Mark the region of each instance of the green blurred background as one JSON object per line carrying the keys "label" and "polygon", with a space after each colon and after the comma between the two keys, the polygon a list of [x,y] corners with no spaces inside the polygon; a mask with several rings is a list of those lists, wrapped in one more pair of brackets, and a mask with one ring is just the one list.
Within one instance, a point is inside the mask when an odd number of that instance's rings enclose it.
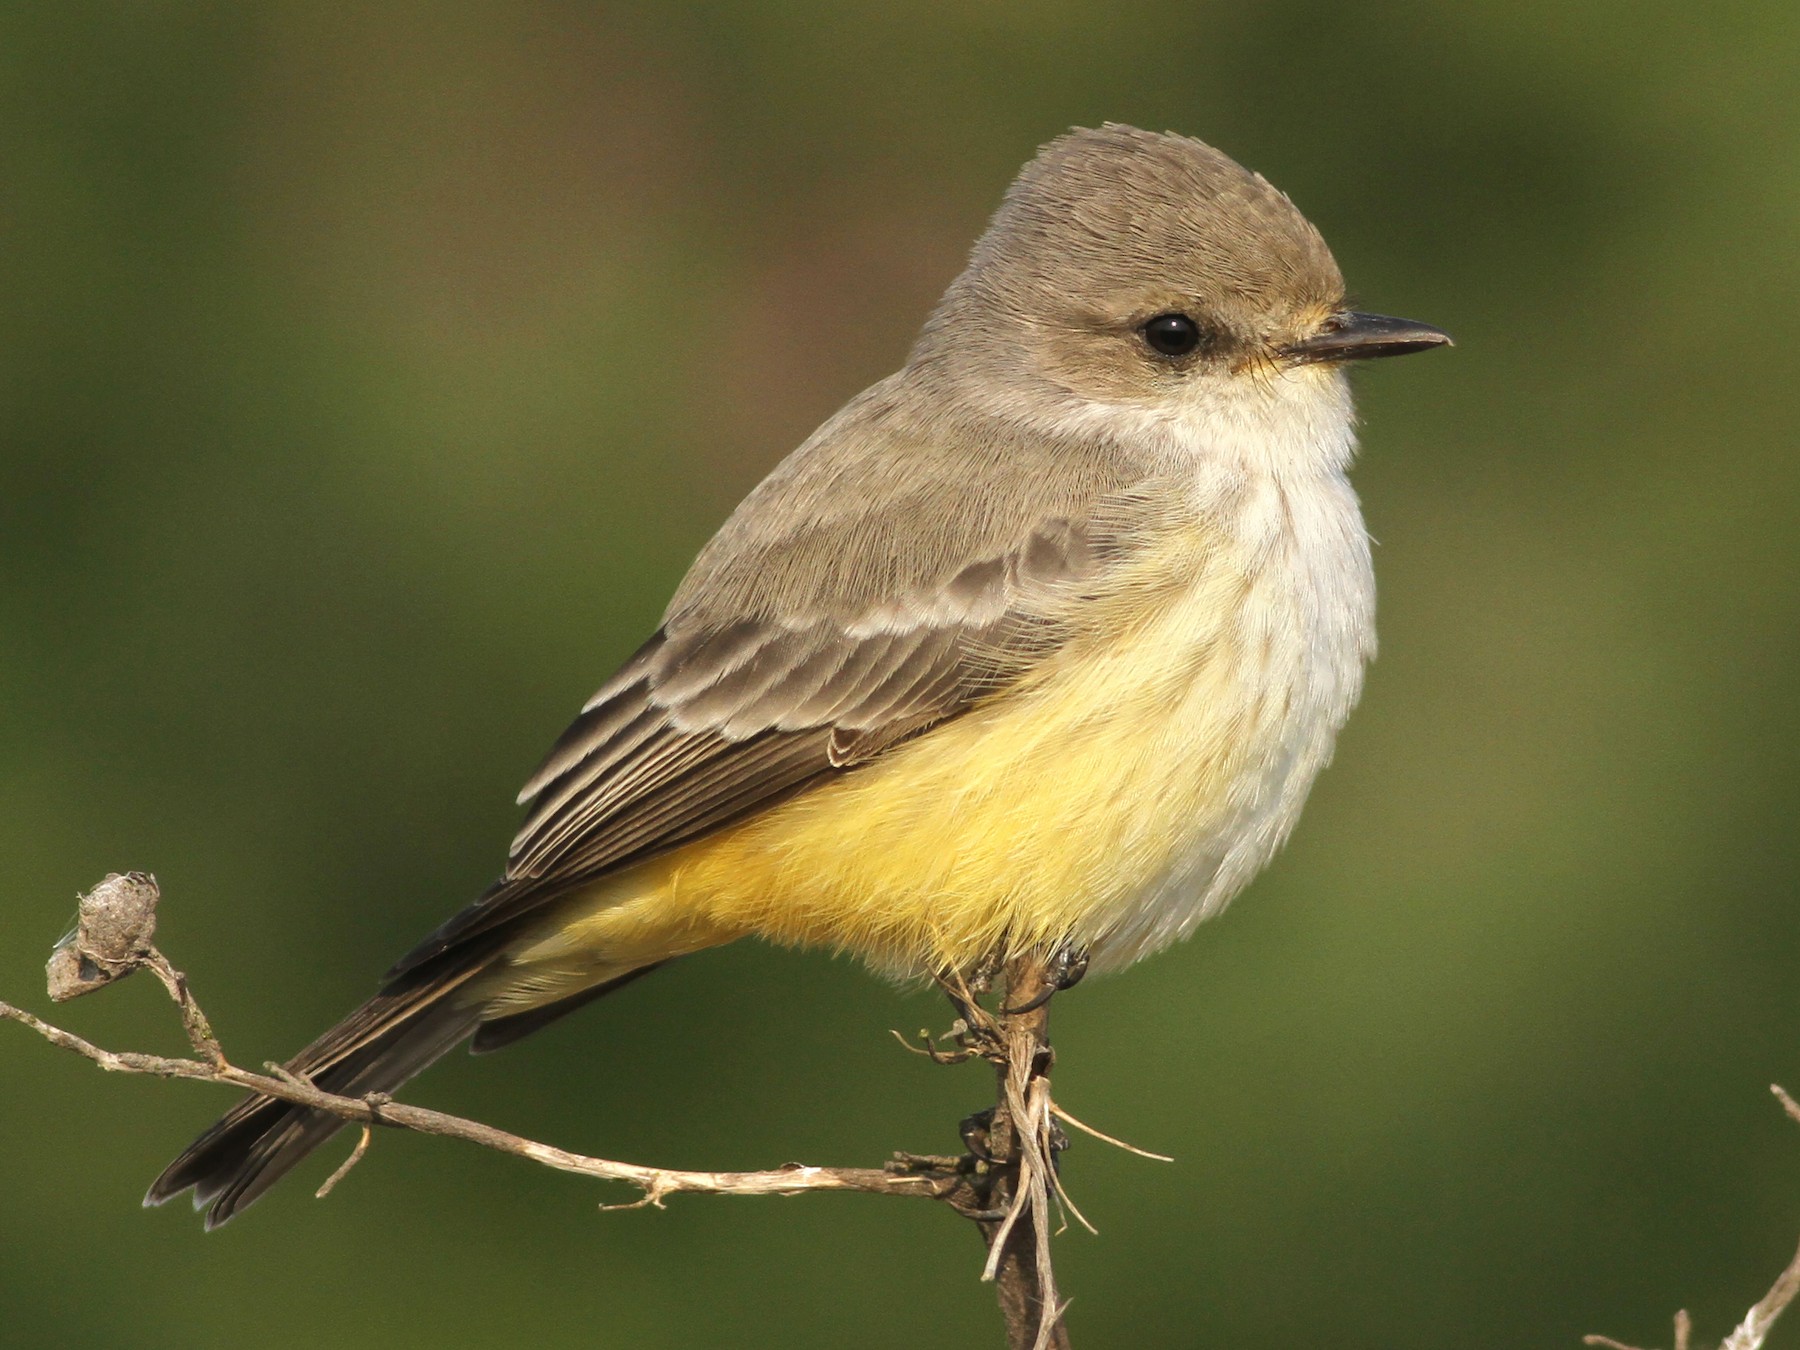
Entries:
{"label": "green blurred background", "polygon": [[[1202,135],[1273,178],[1323,227],[1362,304],[1445,325],[1459,349],[1359,375],[1367,452],[1357,478],[1380,549],[1383,657],[1292,848],[1223,920],[1131,973],[1058,1000],[1059,1095],[1079,1116],[1179,1159],[1165,1167],[1078,1142],[1066,1178],[1100,1232],[1059,1242],[1077,1346],[1569,1347],[1590,1330],[1659,1345],[1684,1303],[1715,1341],[1768,1284],[1800,1232],[1800,1138],[1765,1089],[1800,1082],[1797,726],[1800,722],[1800,376],[1800,9],[1769,3],[961,3],[260,5],[53,2],[0,10],[0,995],[42,1009],[41,965],[81,889],[111,869],[154,869],[167,890],[162,936],[244,1063],[284,1056],[366,993],[384,965],[491,878],[516,819],[512,791],[584,698],[649,629],[688,559],[741,493],[846,397],[892,368],[1019,164],[1061,128],[1111,119]],[[0,1028],[0,1343],[9,1346],[968,1346],[999,1340],[974,1234],[935,1208],[854,1197],[673,1202],[668,1212],[596,1213],[621,1194],[447,1142],[390,1136],[327,1203],[308,1193],[344,1145],[222,1233],[136,1202],[158,1168],[230,1099],[205,1087],[106,1077],[15,1028]],[[746,945],[688,960],[504,1056],[446,1061],[410,1097],[604,1155],[694,1167],[873,1161],[892,1148],[943,1149],[988,1080],[903,1056],[885,1032],[945,1021],[936,999],[897,994],[846,962]],[[63,1010],[61,1020],[111,1047],[176,1050],[182,1042],[160,991],[142,980]]]}

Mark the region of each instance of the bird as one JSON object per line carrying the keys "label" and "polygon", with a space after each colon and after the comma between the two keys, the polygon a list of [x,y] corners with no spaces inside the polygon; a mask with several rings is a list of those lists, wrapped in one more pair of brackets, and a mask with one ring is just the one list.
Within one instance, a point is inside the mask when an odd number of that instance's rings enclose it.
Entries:
{"label": "bird", "polygon": [[[1375,644],[1371,546],[1348,473],[1357,446],[1347,366],[1448,344],[1441,328],[1349,309],[1341,273],[1319,231],[1268,181],[1200,140],[1112,123],[1055,137],[1021,170],[897,372],[852,398],[751,491],[697,556],[653,633],[584,706],[522,789],[526,813],[499,880],[395,962],[372,997],[285,1065],[338,1095],[388,1093],[466,1040],[477,1054],[506,1046],[676,958],[746,937],[846,952],[897,979],[946,975],[1026,953],[1054,957],[1065,985],[1086,969],[1116,971],[1184,936],[1238,894],[1284,843],[1356,700]],[[149,1188],[147,1206],[191,1190],[209,1229],[230,1220],[342,1126],[322,1112],[251,1094],[196,1140]]]}

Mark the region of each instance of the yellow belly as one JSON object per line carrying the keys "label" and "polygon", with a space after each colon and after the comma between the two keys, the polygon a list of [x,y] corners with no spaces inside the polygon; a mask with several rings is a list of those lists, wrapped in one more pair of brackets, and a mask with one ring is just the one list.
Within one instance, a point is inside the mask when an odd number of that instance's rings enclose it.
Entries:
{"label": "yellow belly", "polygon": [[1105,637],[1076,642],[1020,686],[861,767],[745,822],[603,881],[559,907],[533,941],[512,955],[537,976],[502,999],[505,1007],[538,1003],[640,964],[749,935],[850,951],[898,975],[971,964],[986,954],[1073,940],[1099,946],[1102,966],[1130,960],[1137,950],[1104,960],[1109,934],[1134,931],[1139,949],[1148,945],[1142,905],[1168,902],[1169,880],[1187,881],[1193,903],[1254,814],[1267,809],[1269,768],[1285,755],[1291,691],[1264,641],[1236,620],[1255,585],[1240,572],[1220,571],[1212,586],[1195,586],[1190,571],[1155,604],[1140,586],[1098,627]]}

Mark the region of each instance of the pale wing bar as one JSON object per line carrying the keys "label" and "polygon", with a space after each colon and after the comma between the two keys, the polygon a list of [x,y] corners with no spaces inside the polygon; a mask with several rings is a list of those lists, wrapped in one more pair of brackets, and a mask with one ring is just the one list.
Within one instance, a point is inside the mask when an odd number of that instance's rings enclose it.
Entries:
{"label": "pale wing bar", "polygon": [[514,842],[504,879],[416,947],[390,973],[398,974],[607,872],[679,845],[782,799],[824,775],[844,771],[972,705],[1061,644],[1066,634],[1052,615],[1095,568],[1096,553],[1078,522],[1048,520],[1015,552],[966,566],[934,593],[853,616],[736,622],[709,630],[682,633],[678,621],[645,644],[561,736],[526,788],[537,799]]}

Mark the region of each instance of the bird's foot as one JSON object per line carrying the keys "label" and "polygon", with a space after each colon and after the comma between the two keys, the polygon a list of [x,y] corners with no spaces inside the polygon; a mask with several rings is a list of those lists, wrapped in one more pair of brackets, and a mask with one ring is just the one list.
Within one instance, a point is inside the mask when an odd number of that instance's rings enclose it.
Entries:
{"label": "bird's foot", "polygon": [[1078,984],[1086,973],[1090,962],[1090,951],[1085,947],[1065,940],[1052,950],[1046,962],[1044,988],[1028,1001],[1016,1007],[1003,1007],[1001,1011],[1008,1016],[1017,1016],[1037,1010],[1047,1004],[1054,995]]}
{"label": "bird's foot", "polygon": [[[959,1124],[959,1134],[969,1157],[993,1166],[1004,1166],[1009,1160],[997,1157],[990,1146],[990,1137],[997,1108],[989,1107],[965,1117]],[[1044,1141],[1045,1147],[1053,1162],[1071,1145],[1070,1137],[1053,1118],[1047,1124]]]}
{"label": "bird's foot", "polygon": [[989,1107],[965,1117],[959,1124],[959,1134],[968,1155],[983,1163],[997,1165],[1002,1161],[994,1156],[987,1143],[995,1115],[995,1108]]}

